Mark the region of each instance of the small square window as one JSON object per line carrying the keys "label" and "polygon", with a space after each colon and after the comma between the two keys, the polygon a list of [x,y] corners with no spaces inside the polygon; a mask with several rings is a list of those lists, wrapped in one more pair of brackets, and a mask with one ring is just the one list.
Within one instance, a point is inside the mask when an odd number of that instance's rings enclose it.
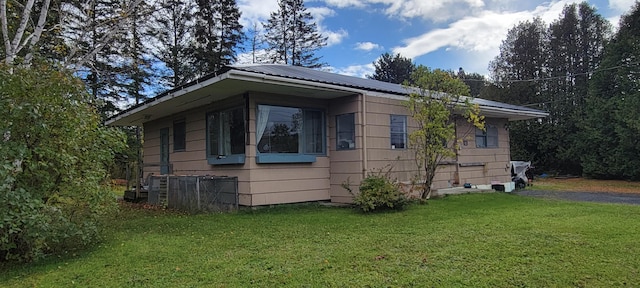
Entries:
{"label": "small square window", "polygon": [[336,115],[336,150],[351,150],[356,148],[355,143],[355,113]]}
{"label": "small square window", "polygon": [[173,123],[173,148],[174,152],[177,151],[184,151],[186,148],[186,123],[184,120],[180,120]]}
{"label": "small square window", "polygon": [[498,130],[496,126],[489,124],[485,124],[485,130],[483,130],[476,128],[476,134],[475,140],[477,148],[498,148]]}
{"label": "small square window", "polygon": [[390,115],[390,129],[391,149],[404,149],[408,147],[406,147],[407,139],[407,116],[403,115]]}

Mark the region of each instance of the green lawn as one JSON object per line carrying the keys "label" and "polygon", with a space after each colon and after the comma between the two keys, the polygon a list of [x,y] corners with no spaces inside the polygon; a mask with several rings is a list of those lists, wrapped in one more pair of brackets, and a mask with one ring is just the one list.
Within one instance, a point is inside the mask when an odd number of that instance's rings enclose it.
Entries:
{"label": "green lawn", "polygon": [[566,202],[528,198],[515,195],[491,193],[453,196],[430,201],[428,205],[413,205],[403,212],[366,215],[351,209],[308,205],[287,206],[228,214],[200,215],[191,216],[159,211],[132,210],[125,207],[119,217],[108,230],[106,240],[90,251],[66,258],[48,259],[35,264],[1,268],[0,287],[247,287],[453,287],[457,286],[480,287],[587,287],[640,286],[640,206]]}

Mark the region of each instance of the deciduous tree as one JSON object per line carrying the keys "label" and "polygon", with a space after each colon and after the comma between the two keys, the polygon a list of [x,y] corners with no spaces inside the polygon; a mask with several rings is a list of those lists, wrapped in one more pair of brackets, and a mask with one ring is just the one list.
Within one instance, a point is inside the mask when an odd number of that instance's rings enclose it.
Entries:
{"label": "deciduous tree", "polygon": [[423,184],[421,198],[428,199],[431,195],[431,187],[439,165],[443,159],[456,156],[457,147],[456,128],[456,119],[461,118],[465,119],[476,127],[484,129],[484,117],[479,114],[479,106],[472,104],[469,96],[469,88],[460,80],[452,76],[449,72],[441,70],[433,70],[423,66],[418,66],[411,76],[411,81],[415,87],[407,87],[411,92],[408,99],[405,103],[410,115],[419,127],[409,134],[409,146],[415,151],[417,164],[421,172],[418,178]]}

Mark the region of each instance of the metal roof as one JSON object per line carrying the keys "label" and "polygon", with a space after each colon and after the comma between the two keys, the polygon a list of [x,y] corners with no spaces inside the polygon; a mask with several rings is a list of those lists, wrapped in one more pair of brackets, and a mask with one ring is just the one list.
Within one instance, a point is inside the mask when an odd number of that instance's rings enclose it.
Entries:
{"label": "metal roof", "polygon": [[[344,75],[302,67],[273,64],[256,64],[254,65],[234,65],[229,67],[233,69],[248,72],[258,73],[266,75],[282,77],[293,79],[304,80],[347,87],[369,91],[373,91],[401,95],[407,95],[409,91],[406,86],[375,80]],[[546,113],[546,112],[536,109],[515,105],[494,101],[474,97],[472,102],[481,106],[507,109],[511,110],[532,112],[539,113]]]}
{"label": "metal roof", "polygon": [[[317,97],[329,99],[366,91],[379,97],[402,98],[409,94],[411,90],[402,85],[344,75],[302,67],[274,64],[253,64],[251,65],[235,65],[227,66],[216,72],[158,95],[144,102],[129,108],[110,118],[105,122],[109,125],[137,125],[154,119],[190,109],[248,91],[260,91],[293,95],[305,95],[309,97]],[[548,113],[535,109],[477,98],[473,98],[472,102],[479,105],[482,113],[497,117],[498,116],[516,120],[546,117]]]}

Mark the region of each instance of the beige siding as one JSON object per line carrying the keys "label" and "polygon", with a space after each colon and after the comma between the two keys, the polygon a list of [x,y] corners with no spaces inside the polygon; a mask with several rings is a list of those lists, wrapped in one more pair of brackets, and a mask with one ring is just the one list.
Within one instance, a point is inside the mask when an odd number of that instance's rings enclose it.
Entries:
{"label": "beige siding", "polygon": [[[251,93],[249,109],[249,143],[247,151],[249,156],[245,161],[250,170],[251,206],[324,200],[329,200],[330,178],[330,162],[329,157],[318,156],[315,163],[269,164],[259,164],[255,163],[256,147],[256,110],[258,104],[273,105],[320,109],[327,111],[328,107],[327,102],[319,100],[300,97],[295,98],[259,93]],[[330,153],[327,148],[327,156]]]}
{"label": "beige siding", "polygon": [[[440,165],[432,188],[439,189],[460,185],[464,183],[483,184],[489,184],[493,181],[506,182],[510,180],[510,175],[507,166],[510,158],[508,132],[504,129],[507,119],[487,119],[487,123],[494,124],[499,128],[498,143],[499,148],[475,148],[475,128],[465,121],[459,121],[457,129],[457,134],[460,139],[466,140],[467,145],[461,145],[458,161],[454,161],[447,165]],[[390,149],[390,132],[389,127],[391,114],[404,115],[408,114],[405,108],[400,100],[388,99],[376,97],[367,97],[367,139],[368,147],[367,152],[368,166],[370,171],[392,166],[392,177],[404,183],[410,183],[419,172],[415,160],[414,152],[410,149]],[[408,127],[409,133],[416,128],[416,123],[408,116]],[[471,163],[481,165],[477,166],[462,167]]]}
{"label": "beige siding", "polygon": [[[360,95],[354,95],[337,99],[330,101],[329,111],[328,115],[329,121],[329,127],[328,132],[329,136],[330,166],[330,194],[332,202],[343,203],[348,203],[352,202],[352,196],[343,186],[343,184],[349,183],[352,190],[357,194],[357,187],[363,176],[363,164],[362,160],[363,148],[363,127],[361,109],[362,104]],[[355,149],[351,150],[336,150],[336,115],[354,113],[355,123]]]}
{"label": "beige siding", "polygon": [[[170,161],[175,175],[200,175],[237,176],[239,181],[240,204],[250,206],[324,200],[343,203],[352,202],[352,196],[342,185],[350,182],[353,192],[357,193],[357,186],[365,174],[392,168],[392,178],[408,184],[418,173],[413,151],[409,149],[391,149],[389,123],[391,114],[407,115],[406,109],[399,100],[368,96],[355,95],[331,100],[310,99],[301,97],[289,97],[260,93],[248,93],[248,128],[245,165],[208,165],[206,158],[206,113],[245,104],[242,94],[229,101],[216,102],[209,105],[150,122],[144,124],[143,160],[147,163],[159,163],[160,149],[159,129],[169,128]],[[256,151],[256,109],[258,104],[275,105],[321,109],[326,111],[327,155],[318,157],[314,163],[279,164],[259,164],[255,163]],[[499,148],[475,148],[475,130],[465,122],[459,123],[457,136],[467,141],[462,144],[457,161],[447,165],[441,165],[435,178],[433,188],[437,189],[465,183],[488,184],[492,181],[506,182],[510,179],[508,168],[509,158],[509,142],[505,119],[487,119],[488,123],[496,125],[499,129]],[[336,151],[336,130],[335,115],[355,112],[356,132],[356,149]],[[173,152],[173,121],[182,119],[186,121],[186,150]],[[145,175],[159,173],[159,166],[144,167]],[[415,124],[408,115],[409,132],[415,128]],[[362,109],[362,98],[367,100],[365,116]],[[365,142],[368,148],[362,149]]]}
{"label": "beige siding", "polygon": [[505,127],[507,123],[507,119],[500,119],[488,118],[485,123],[495,125],[498,129],[498,148],[476,148],[475,139],[475,128],[465,121],[459,121],[458,126],[458,137],[465,137],[467,145],[462,144],[459,153],[458,162],[461,166],[468,165],[477,165],[482,164],[482,166],[476,166],[460,167],[459,176],[460,184],[466,183],[477,184],[491,184],[491,182],[506,182],[510,181],[510,176],[509,165],[510,161],[509,134]]}

